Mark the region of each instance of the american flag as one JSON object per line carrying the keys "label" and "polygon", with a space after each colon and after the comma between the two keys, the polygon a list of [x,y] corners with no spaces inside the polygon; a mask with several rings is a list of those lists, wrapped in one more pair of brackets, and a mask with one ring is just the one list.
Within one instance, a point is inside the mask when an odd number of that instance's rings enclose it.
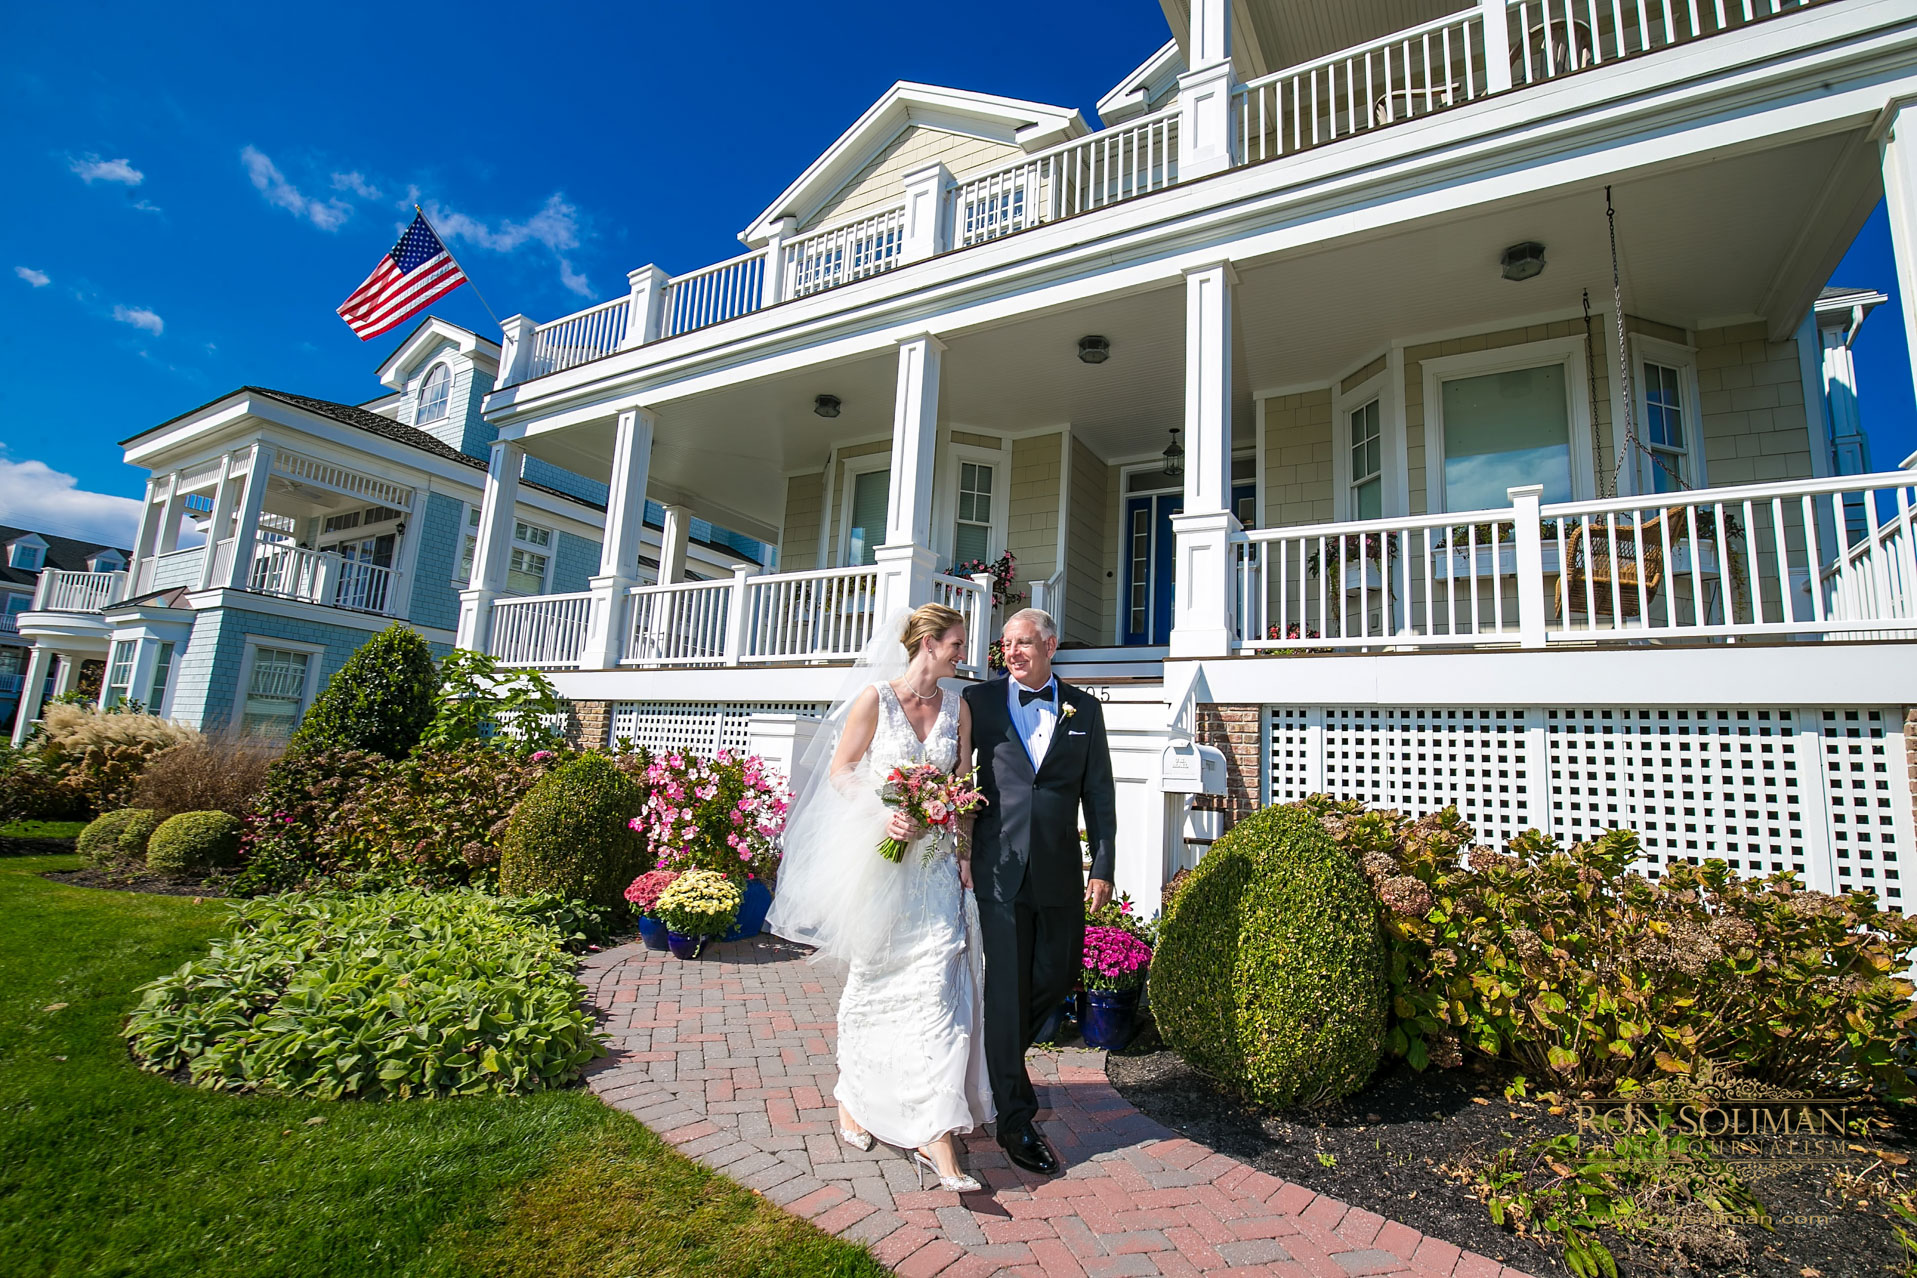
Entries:
{"label": "american flag", "polygon": [[367,278],[337,310],[362,341],[378,336],[411,317],[468,280],[424,217],[417,209],[415,220]]}

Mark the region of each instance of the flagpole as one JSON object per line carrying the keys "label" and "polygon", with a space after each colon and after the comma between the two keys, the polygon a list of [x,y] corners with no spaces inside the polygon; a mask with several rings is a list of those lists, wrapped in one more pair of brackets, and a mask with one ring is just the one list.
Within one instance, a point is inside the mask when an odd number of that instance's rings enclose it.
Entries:
{"label": "flagpole", "polygon": [[473,287],[475,295],[492,318],[495,324],[503,327],[503,323],[487,302],[470,273],[465,271],[463,265],[457,262],[444,238],[440,236],[419,205],[415,203],[416,214],[426,223],[449,257],[465,277],[467,283]]}

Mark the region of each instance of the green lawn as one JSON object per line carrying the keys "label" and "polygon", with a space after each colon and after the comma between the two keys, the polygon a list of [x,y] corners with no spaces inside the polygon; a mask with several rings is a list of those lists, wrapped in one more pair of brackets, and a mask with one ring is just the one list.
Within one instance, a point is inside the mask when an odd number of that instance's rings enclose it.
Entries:
{"label": "green lawn", "polygon": [[0,838],[76,838],[85,828],[88,823],[83,821],[58,821],[20,820],[0,825]]}
{"label": "green lawn", "polygon": [[592,1275],[876,1275],[884,1272],[863,1250],[845,1245],[670,1151],[641,1125],[578,1090],[521,1097],[386,1103],[333,1103],[208,1093],[141,1072],[131,1064],[117,1032],[140,984],[195,955],[223,921],[221,902],[65,887],[39,877],[39,871],[74,867],[74,856],[0,860],[0,1252],[7,1272],[24,1275]]}

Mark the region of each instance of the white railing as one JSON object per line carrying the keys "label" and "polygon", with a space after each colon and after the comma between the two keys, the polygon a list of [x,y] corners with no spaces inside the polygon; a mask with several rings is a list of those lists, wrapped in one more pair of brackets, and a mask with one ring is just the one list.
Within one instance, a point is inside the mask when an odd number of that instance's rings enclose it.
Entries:
{"label": "white railing", "polygon": [[0,612],[0,633],[12,634],[18,632],[18,626],[15,614],[8,612]]}
{"label": "white railing", "polygon": [[673,278],[668,282],[661,324],[661,337],[668,337],[731,319],[758,309],[761,304],[766,251],[760,249]]}
{"label": "white railing", "polygon": [[260,541],[256,545],[247,580],[247,589],[253,592],[318,603],[322,598],[323,557],[321,553],[286,543]]}
{"label": "white railing", "polygon": [[1489,92],[1482,10],[1471,9],[1248,82],[1234,93],[1240,163],[1253,163],[1289,154],[1477,98]]}
{"label": "white railing", "polygon": [[100,612],[107,606],[124,598],[125,572],[82,572],[54,569],[41,571],[36,587],[33,610],[87,613]]}
{"label": "white railing", "polygon": [[[361,497],[375,503],[406,511],[411,509],[415,491],[409,486],[372,476],[345,466],[295,453],[280,451],[273,457],[272,472],[310,484]],[[298,525],[292,517],[261,511],[260,526],[291,534],[295,532]]]}
{"label": "white railing", "polygon": [[[1249,531],[1239,537],[1234,560],[1235,650],[1282,651],[1496,644],[1545,644],[1657,640],[1729,640],[1755,636],[1898,637],[1917,623],[1917,568],[1911,526],[1917,481],[1906,475],[1869,475],[1537,506],[1532,498],[1501,509]],[[1863,532],[1844,536],[1846,505],[1863,516]]]}
{"label": "white railing", "polygon": [[740,616],[740,659],[749,662],[846,660],[857,656],[871,639],[876,623],[879,580],[876,568],[853,567],[743,579],[744,607]]}
{"label": "white railing", "polygon": [[367,562],[342,560],[338,567],[338,583],[332,602],[339,607],[360,611],[383,614],[388,612],[393,592],[393,569]]}
{"label": "white railing", "polygon": [[803,296],[890,270],[899,265],[904,247],[905,208],[903,204],[831,228],[815,231],[781,248],[782,298]]}
{"label": "white railing", "polygon": [[736,655],[728,652],[729,621],[734,612],[735,595],[743,590],[733,579],[705,582],[690,582],[634,588],[629,591],[629,621],[621,664],[651,666],[737,664]]}
{"label": "white railing", "polygon": [[1064,620],[1064,589],[1066,569],[1061,567],[1050,577],[1041,581],[1034,580],[1027,583],[1028,606],[1047,612],[1062,627]]}
{"label": "white railing", "polygon": [[497,600],[492,604],[488,650],[502,665],[553,668],[580,667],[589,628],[593,598],[589,592],[572,594]]}
{"label": "white railing", "polygon": [[970,579],[938,574],[932,578],[931,601],[953,609],[964,618],[967,638],[966,660],[958,665],[959,671],[980,679],[987,676],[994,604],[991,574],[975,574]]}
{"label": "white railing", "polygon": [[17,697],[23,690],[25,683],[25,675],[21,673],[0,673],[0,696],[6,696]]}
{"label": "white railing", "polygon": [[533,378],[564,370],[611,354],[619,349],[626,336],[630,299],[628,295],[535,328],[532,339],[533,345],[527,376]]}
{"label": "white railing", "polygon": [[1723,32],[1808,7],[1822,0],[1510,0],[1508,11],[1511,80],[1521,86]]}
{"label": "white railing", "polygon": [[957,184],[953,191],[953,246],[965,247],[1020,230],[1069,217],[1176,184],[1179,113],[1175,107],[1130,123],[1090,134]]}

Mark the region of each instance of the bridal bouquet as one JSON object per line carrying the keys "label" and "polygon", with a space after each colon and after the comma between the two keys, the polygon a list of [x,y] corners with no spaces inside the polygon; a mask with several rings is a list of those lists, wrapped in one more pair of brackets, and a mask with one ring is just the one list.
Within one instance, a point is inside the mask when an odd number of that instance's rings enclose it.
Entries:
{"label": "bridal bouquet", "polygon": [[[924,858],[929,862],[954,836],[956,819],[984,807],[984,796],[975,788],[976,772],[960,775],[948,774],[929,764],[893,767],[879,791],[880,798],[888,807],[897,808],[932,833]],[[908,846],[907,841],[887,836],[880,841],[877,850],[882,857],[894,863],[900,863]]]}

